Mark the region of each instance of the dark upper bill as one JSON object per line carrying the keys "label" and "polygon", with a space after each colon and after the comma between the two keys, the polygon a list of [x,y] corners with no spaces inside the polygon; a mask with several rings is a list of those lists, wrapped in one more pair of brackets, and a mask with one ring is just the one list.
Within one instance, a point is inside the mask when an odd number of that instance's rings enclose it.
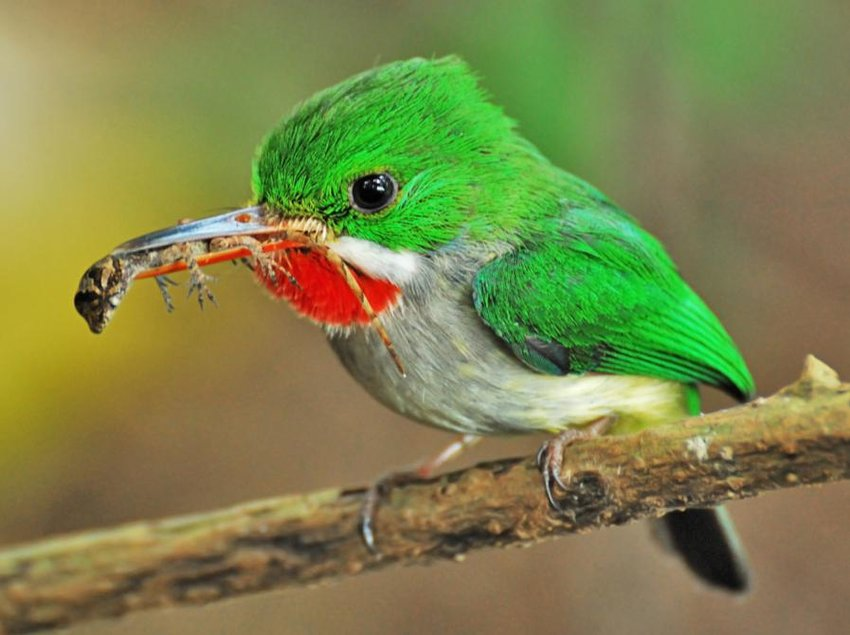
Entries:
{"label": "dark upper bill", "polygon": [[[102,332],[129,289],[134,278],[145,272],[193,259],[201,259],[216,251],[210,244],[213,239],[238,236],[264,236],[281,232],[281,227],[279,223],[269,221],[261,206],[245,208],[199,220],[180,224],[135,238],[120,245],[107,256],[96,262],[84,273],[74,298],[75,307],[94,333]],[[164,287],[159,285],[169,306],[170,302]]]}
{"label": "dark upper bill", "polygon": [[261,206],[249,207],[219,215],[180,224],[146,234],[130,240],[116,247],[111,254],[121,256],[136,252],[166,247],[174,244],[213,239],[222,237],[267,234],[280,231],[280,227],[269,223],[264,216],[264,210]]}

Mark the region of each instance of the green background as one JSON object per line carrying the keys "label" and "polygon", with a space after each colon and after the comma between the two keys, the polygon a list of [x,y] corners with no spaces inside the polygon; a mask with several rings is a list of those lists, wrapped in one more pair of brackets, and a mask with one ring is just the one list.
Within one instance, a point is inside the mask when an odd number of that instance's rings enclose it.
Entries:
{"label": "green background", "polygon": [[[0,183],[3,244],[0,299],[0,543],[13,543],[66,531],[207,509],[270,495],[366,481],[436,451],[449,436],[408,423],[375,403],[339,367],[317,329],[265,297],[243,269],[218,267],[218,308],[202,312],[177,294],[175,315],[166,315],[154,284],[138,283],[105,335],[92,337],[70,302],[79,277],[92,262],[129,237],[246,201],[253,147],[276,120],[308,95],[374,64],[416,55],[460,54],[479,72],[488,88],[546,155],[606,191],[664,241],[690,282],[719,314],[747,357],[763,395],[794,379],[810,351],[850,377],[850,116],[850,3],[806,0],[683,2],[182,2],[0,2]],[[844,633],[850,559],[848,487],[839,486],[786,493],[732,505],[756,572],[756,592],[741,604],[703,591],[651,544],[643,524],[554,542],[530,549],[476,554],[462,564],[387,571],[327,588],[259,596],[200,609],[148,613],[118,622],[81,626],[71,633],[173,633],[692,632]],[[541,439],[483,443],[468,460],[532,451]],[[709,395],[711,408],[729,404],[717,395]]]}

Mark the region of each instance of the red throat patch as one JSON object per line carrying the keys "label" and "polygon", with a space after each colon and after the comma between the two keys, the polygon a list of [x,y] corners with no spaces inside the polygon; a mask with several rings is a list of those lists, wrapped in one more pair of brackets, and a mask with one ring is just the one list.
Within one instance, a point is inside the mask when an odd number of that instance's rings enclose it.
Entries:
{"label": "red throat patch", "polygon": [[[274,258],[280,265],[281,269],[273,281],[258,268],[257,273],[258,277],[274,296],[287,300],[297,312],[323,324],[338,326],[347,326],[355,324],[370,324],[370,318],[363,309],[358,298],[332,263],[321,253],[312,249],[293,249],[275,253]],[[401,290],[390,282],[369,277],[351,266],[352,273],[377,316],[395,304],[401,296]]]}

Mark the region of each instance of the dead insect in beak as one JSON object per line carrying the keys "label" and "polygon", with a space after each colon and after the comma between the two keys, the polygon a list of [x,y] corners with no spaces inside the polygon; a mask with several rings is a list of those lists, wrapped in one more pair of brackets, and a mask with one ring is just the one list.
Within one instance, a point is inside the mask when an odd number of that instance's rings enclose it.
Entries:
{"label": "dead insect in beak", "polygon": [[272,280],[281,274],[297,287],[298,282],[287,268],[287,250],[306,249],[321,252],[354,295],[402,375],[406,373],[389,336],[348,264],[326,246],[331,236],[327,226],[317,219],[267,216],[261,208],[247,208],[211,218],[181,224],[145,235],[122,244],[110,254],[93,264],[82,276],[74,301],[77,312],[84,318],[92,332],[101,333],[106,327],[135,279],[155,278],[169,311],[174,308],[167,285],[175,283],[165,276],[171,273],[185,270],[189,271],[188,294],[196,293],[202,309],[206,301],[216,302],[208,285],[210,278],[201,267],[227,261],[243,261],[253,270]]}

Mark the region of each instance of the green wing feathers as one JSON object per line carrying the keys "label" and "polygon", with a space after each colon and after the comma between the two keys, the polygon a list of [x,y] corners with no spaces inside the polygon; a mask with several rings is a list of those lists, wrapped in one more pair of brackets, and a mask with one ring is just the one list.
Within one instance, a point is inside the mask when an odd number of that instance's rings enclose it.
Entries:
{"label": "green wing feathers", "polygon": [[755,384],[737,348],[717,318],[681,278],[660,243],[636,224],[628,215],[604,204],[594,209],[568,209],[540,241],[532,241],[481,268],[474,282],[474,304],[482,319],[525,362],[539,371],[556,374],[598,372],[627,375],[644,375],[690,383],[700,382],[720,387],[741,400],[753,397]]}

